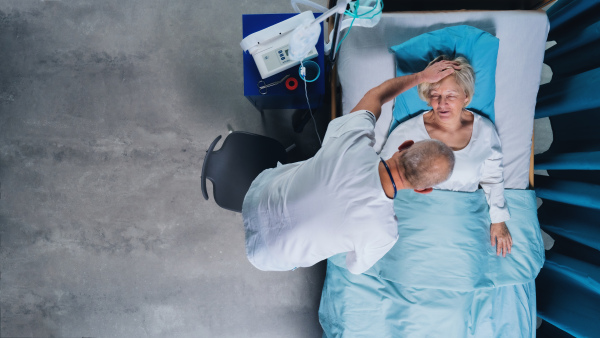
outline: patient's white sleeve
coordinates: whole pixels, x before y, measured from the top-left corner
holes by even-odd
[[[491,156],[484,161],[480,184],[484,191],[490,210],[491,223],[497,223],[506,221],[510,219],[510,215],[505,202],[504,194],[503,163],[503,157],[500,140],[496,131],[493,127],[490,136],[490,140]]]

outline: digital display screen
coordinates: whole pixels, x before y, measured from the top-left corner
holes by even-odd
[[[285,50],[286,58],[289,54],[288,53],[288,49]]]

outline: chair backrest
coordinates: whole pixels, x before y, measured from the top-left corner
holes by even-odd
[[[287,155],[286,150],[280,142],[268,137],[245,132],[232,132],[225,140],[219,150],[213,151],[221,136],[217,137],[210,146],[204,160],[201,177],[202,191],[204,198],[208,200],[208,195],[206,187],[206,179],[211,180],[213,187],[213,196],[217,204],[224,209],[241,212],[244,198],[252,182],[263,170],[276,167],[278,161],[283,164],[287,163]]]

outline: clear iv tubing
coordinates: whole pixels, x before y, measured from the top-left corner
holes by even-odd
[[[311,109],[307,91],[307,82],[305,78],[304,77],[306,76],[306,72],[303,78],[301,75],[301,77],[304,83],[305,93],[309,110],[315,129],[316,134],[320,144],[322,147],[322,141],[319,135],[317,127],[316,121],[313,114]],[[303,64],[303,60],[301,60],[301,67],[305,69],[305,68]]]
[[[372,19],[381,13],[383,9],[384,3],[383,5],[383,0],[375,0],[377,1],[374,7],[368,11],[364,13],[360,14],[356,13],[353,13],[349,10],[345,10],[344,15],[354,18],[353,19],[345,35],[340,41],[335,50],[336,54],[342,43],[348,35],[354,23],[357,18],[364,19]],[[364,17],[374,11],[379,3],[381,4],[381,8],[377,12],[373,14],[369,17]],[[360,5],[360,0],[356,0],[356,5],[355,3],[354,9],[357,13]]]
[[[291,0],[291,4],[294,9],[297,13],[300,13],[300,9],[299,9],[297,4],[301,4],[312,7],[318,11],[322,12],[326,12],[328,9],[325,7],[308,0]]]
[[[353,19],[345,35],[340,41],[335,49],[336,53],[338,51],[342,43],[348,35],[354,23],[357,18],[364,19],[373,19],[377,15],[381,14],[383,7],[383,0],[376,0],[376,4],[373,8],[366,12],[361,14],[356,13],[352,13],[351,10],[347,10],[343,13],[346,15],[353,18]],[[301,77],[304,83],[305,93],[310,114],[314,124],[316,133],[320,143],[322,146],[322,141],[318,133],[316,121],[312,112],[308,96],[307,88],[307,84],[305,78]],[[292,0],[292,4],[294,8],[298,11],[296,3],[301,3],[307,5],[317,5],[306,0]],[[355,6],[351,6],[353,10],[357,13],[360,5],[360,0],[356,0]],[[379,4],[381,4],[381,8],[377,12],[368,17],[365,16],[375,11]],[[303,61],[301,59],[301,67],[304,68]]]
[[[368,14],[372,12],[377,8],[377,4],[381,2],[381,6],[380,10],[375,13],[371,16],[364,19],[372,19],[377,15],[381,13],[383,8],[383,0],[377,0],[375,6],[367,12],[360,14],[353,13],[349,10],[345,10],[345,15],[347,15],[356,18],[363,18]],[[356,4],[354,7],[358,12],[358,8],[360,5],[360,0],[356,0]]]

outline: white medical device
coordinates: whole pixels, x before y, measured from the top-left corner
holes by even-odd
[[[269,77],[300,64],[300,61],[291,60],[289,53],[289,44],[292,33],[298,26],[312,22],[316,19],[311,11],[306,11],[286,20],[252,34],[243,39],[240,44],[243,50],[248,52],[252,55],[254,59],[260,74],[263,79]],[[310,50],[308,54],[304,59],[309,60],[319,55],[314,45]]]

